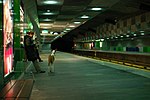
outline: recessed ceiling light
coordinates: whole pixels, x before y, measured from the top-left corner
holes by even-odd
[[[51,34],[53,34],[52,30],[50,33]]]
[[[47,4],[58,4],[58,2],[56,1],[45,1],[42,3]]]
[[[126,37],[129,37],[129,35],[126,35]]]
[[[40,23],[40,26],[51,26],[53,24],[44,23]]]
[[[141,33],[145,31],[140,31]]]
[[[41,30],[43,27],[45,29],[49,29],[53,27],[50,26],[40,26]]]
[[[52,34],[57,35],[58,35],[58,32],[55,32]]]
[[[135,36],[138,34],[133,34]]]
[[[69,27],[76,27],[74,25],[70,25]]]
[[[89,16],[85,15],[84,15],[79,18],[89,18]]]
[[[70,28],[66,28],[66,30],[72,30]]]
[[[63,32],[67,32],[65,29]]]
[[[42,33],[48,33],[48,30],[42,30]]]
[[[49,18],[45,19],[40,19],[40,21],[52,21],[52,19],[47,19]]]
[[[50,12],[50,10],[47,10],[47,12]]]
[[[100,39],[100,41],[104,41],[104,39]]]
[[[141,35],[145,35],[145,33],[141,33]]]
[[[44,13],[40,13],[43,15],[56,15],[56,13],[48,12]]]
[[[82,22],[74,22],[74,24],[80,24]]]
[[[97,11],[102,10],[102,8],[91,8],[91,10]]]

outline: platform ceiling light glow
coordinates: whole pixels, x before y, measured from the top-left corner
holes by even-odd
[[[40,23],[40,26],[51,26],[53,24],[44,23]]]
[[[42,30],[42,33],[48,33],[48,30]]]
[[[133,34],[135,36],[138,34]]]
[[[52,0],[54,1],[45,1],[42,3],[47,4],[58,4],[59,2]]]
[[[53,27],[50,26],[40,26],[40,28],[48,29]]]
[[[140,31],[141,33],[145,31]]]
[[[77,21],[75,22],[74,23],[74,24],[78,24],[82,23]]]
[[[86,15],[82,15],[84,16],[79,17],[85,19],[90,17]]]
[[[104,39],[100,39],[100,41],[104,41]]]
[[[49,12],[45,12],[47,13],[41,13],[39,14],[46,15],[56,15],[58,13]]]
[[[99,11],[103,9],[101,8],[91,8],[91,10],[95,11]]]
[[[72,30],[70,28],[66,28],[66,30]]]
[[[70,25],[69,27],[76,27],[74,25]]]
[[[50,12],[50,10],[47,10],[47,12]]]
[[[146,35],[143,33],[141,33],[141,35]]]
[[[46,18],[48,19],[40,19],[40,21],[52,21],[54,20],[50,19]]]
[[[129,35],[126,35],[126,37],[129,37]]]
[[[62,31],[66,33],[67,31],[66,30]]]
[[[51,34],[53,34],[52,30],[50,33]]]
[[[57,35],[58,35],[58,32],[55,32],[52,34]]]

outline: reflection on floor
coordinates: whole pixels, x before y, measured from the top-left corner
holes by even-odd
[[[67,53],[61,52],[57,51],[59,52],[56,52],[55,70],[55,74],[53,75],[48,75],[48,72],[39,74],[33,73],[29,73],[35,70],[34,69],[31,63],[30,69],[29,67],[27,71],[28,74],[25,74],[26,79],[27,78],[34,78],[35,82],[31,96],[31,100],[150,100],[150,72],[141,69],[133,68],[125,66],[97,60],[89,58],[79,56]],[[42,69],[47,71],[48,67],[47,63],[47,59],[49,52],[44,51],[41,55],[41,56],[44,61],[39,63]],[[30,77],[26,77],[27,76],[32,76]]]

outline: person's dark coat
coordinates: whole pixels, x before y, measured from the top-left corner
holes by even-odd
[[[27,35],[24,39],[24,46],[26,53],[26,54],[28,61],[33,61],[37,60],[37,57],[35,49],[35,43],[34,45],[33,41],[32,37],[31,37]]]

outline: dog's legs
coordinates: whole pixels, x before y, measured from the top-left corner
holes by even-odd
[[[48,67],[48,75],[54,75],[54,64],[50,63],[50,65]]]
[[[53,72],[54,72],[54,64],[52,62],[50,71]]]
[[[50,65],[48,67],[48,71],[52,73],[54,72],[54,64],[50,63]]]

